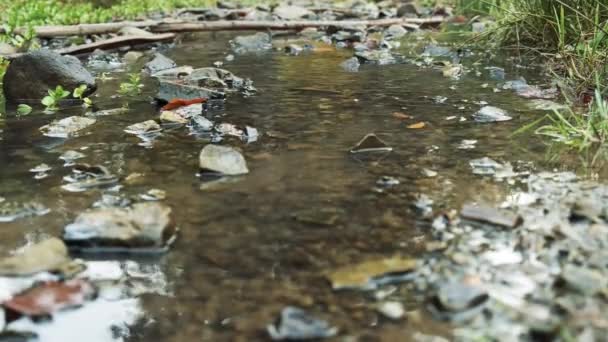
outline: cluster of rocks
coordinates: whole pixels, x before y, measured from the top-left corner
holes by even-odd
[[[516,174],[510,176],[525,182],[524,190],[511,194],[498,209],[483,203],[465,206],[460,213],[450,212],[436,218],[432,225],[432,233],[436,240],[428,243],[430,254],[419,263],[415,285],[418,290],[429,294],[427,308],[436,318],[454,323],[456,327],[454,334],[457,340],[466,341],[481,339],[508,341],[534,340],[539,335],[551,340],[566,336],[582,341],[596,341],[607,333],[603,318],[608,306],[605,296],[608,286],[608,269],[604,260],[608,243],[608,223],[604,201],[608,193],[607,186],[578,180],[572,173],[541,173],[532,175]]]
[[[204,21],[229,20],[258,21],[320,20],[324,21],[361,19],[366,20],[392,18],[414,18],[426,16],[452,16],[452,11],[451,7],[439,5],[435,7],[428,7],[420,6],[415,0],[406,0],[371,2],[359,0],[350,0],[337,3],[329,1],[297,1],[288,3],[266,4],[261,4],[254,7],[246,7],[239,4],[227,2],[218,2],[216,8],[191,8],[178,11],[175,16],[181,19]]]

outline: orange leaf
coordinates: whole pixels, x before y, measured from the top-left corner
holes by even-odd
[[[161,108],[163,111],[167,111],[194,104],[203,103],[207,102],[207,98],[198,98],[189,100],[187,99],[183,99],[177,98],[169,101],[166,105]]]
[[[414,118],[410,115],[400,112],[393,112],[392,115],[395,118],[405,120],[409,119],[413,119]]]
[[[407,128],[412,129],[420,129],[425,127],[427,125],[423,122],[420,122],[407,126]]]

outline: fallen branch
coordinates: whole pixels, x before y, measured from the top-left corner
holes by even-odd
[[[103,50],[109,50],[118,48],[124,46],[133,46],[142,44],[172,40],[177,36],[172,33],[166,33],[164,34],[129,35],[115,37],[86,44],[71,46],[70,47],[53,50],[55,52],[62,55],[76,55],[90,53],[98,49]],[[4,55],[0,55],[1,58],[11,60],[20,56],[24,53],[15,53],[17,54]]]
[[[326,27],[330,26],[339,27],[368,26],[412,25],[418,25],[423,28],[437,26],[446,21],[445,17],[434,17],[430,18],[396,18],[373,20],[351,20],[329,21],[225,21],[197,22],[166,20],[155,21],[151,20],[145,21],[129,21],[110,23],[69,25],[63,26],[38,26],[34,28],[37,36],[43,38],[48,38],[79,35],[89,35],[115,33],[126,27],[146,28],[150,31],[159,33],[176,32],[224,31],[231,30],[299,30],[314,27]],[[13,32],[20,34],[27,30],[20,27]],[[0,34],[6,32],[0,27]]]
[[[172,40],[174,39],[176,35],[172,33],[167,33],[163,34],[135,35],[120,36],[108,39],[102,40],[87,44],[72,46],[56,50],[57,53],[64,55],[73,55],[90,53],[98,49],[105,50],[113,49],[125,46],[132,46],[142,44]]]

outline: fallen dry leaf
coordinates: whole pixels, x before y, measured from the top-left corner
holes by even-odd
[[[394,118],[406,120],[409,119],[413,119],[413,116],[400,112],[393,112],[392,115]]]
[[[89,300],[95,296],[96,290],[94,286],[87,281],[78,279],[65,282],[47,282],[26,291],[3,303],[4,307],[22,315],[31,316],[44,316],[63,309],[81,305],[87,300]]]
[[[420,122],[407,126],[407,128],[412,129],[420,129],[425,127],[427,125],[423,122]]]
[[[194,104],[203,103],[207,102],[207,99],[203,98],[198,98],[189,100],[185,99],[176,98],[169,101],[166,105],[161,108],[163,111],[167,111]]]

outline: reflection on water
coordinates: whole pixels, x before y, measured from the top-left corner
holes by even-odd
[[[197,177],[198,154],[210,138],[190,134],[187,128],[168,129],[143,146],[139,138],[122,131],[129,125],[158,117],[157,108],[146,98],[155,90],[148,83],[145,97],[130,102],[127,113],[98,117],[94,129],[84,136],[65,140],[43,137],[37,129],[59,116],[73,115],[78,109],[52,116],[44,115],[7,119],[0,128],[0,196],[15,202],[38,202],[52,210],[47,215],[3,223],[1,245],[6,251],[21,246],[29,233],[59,236],[63,227],[107,194],[136,199],[153,188],[164,190],[182,234],[168,255],[143,263],[96,264],[102,274],[128,278],[129,291],[110,298],[100,298],[78,310],[62,312],[49,324],[33,324],[25,318],[11,324],[12,328],[37,331],[44,341],[245,341],[266,340],[265,327],[287,305],[301,306],[323,314],[347,336],[377,336],[374,340],[389,341],[416,332],[439,333],[443,327],[422,317],[398,325],[381,321],[366,293],[334,293],[322,274],[337,267],[372,258],[420,254],[428,223],[413,206],[421,193],[431,199],[435,213],[460,206],[463,201],[500,202],[512,186],[494,183],[472,173],[468,161],[484,157],[513,164],[514,168],[551,168],[558,165],[545,159],[546,148],[528,135],[512,139],[509,133],[543,114],[529,108],[526,101],[507,91],[494,92],[499,81],[493,80],[482,55],[472,55],[466,62],[471,70],[460,80],[446,79],[439,71],[410,63],[382,66],[363,66],[358,74],[345,72],[339,66],[352,52],[327,48],[308,54],[290,57],[280,52],[238,56],[223,66],[238,76],[251,78],[259,93],[250,97],[231,96],[223,109],[211,111],[210,120],[254,127],[261,133],[257,141],[247,144],[236,138],[227,138],[221,143],[242,149],[252,173],[229,181],[203,184]],[[83,163],[106,166],[111,174],[119,176],[121,186],[75,193],[62,190],[63,178],[71,172],[58,157],[70,149],[84,154]],[[180,65],[205,66],[226,59],[229,35],[222,34],[187,35],[182,43],[166,52]],[[366,159],[351,155],[348,150],[367,134],[372,132],[394,149],[392,153]],[[111,99],[125,75],[121,73],[102,83],[93,101],[101,110],[122,107],[126,99]],[[485,103],[507,110],[515,120],[493,124],[476,124],[470,117]],[[35,180],[29,170],[44,162],[53,168],[45,179]],[[411,311],[418,308],[419,299],[405,288],[398,293]],[[377,181],[386,175],[400,181],[378,191]],[[505,65],[507,79],[519,78],[520,70],[509,63]],[[409,55],[418,44],[403,43],[401,52]],[[427,124],[421,129],[406,128],[417,121]],[[395,116],[395,111],[412,117]]]

